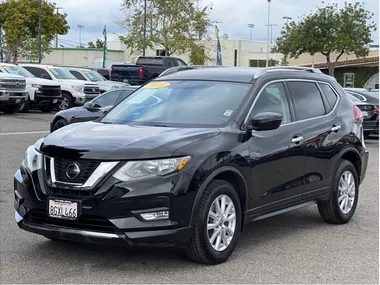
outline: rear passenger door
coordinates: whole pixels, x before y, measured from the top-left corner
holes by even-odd
[[[329,84],[308,80],[288,80],[286,84],[293,102],[296,120],[302,129],[303,145],[303,150],[305,157],[305,186],[303,195],[303,199],[310,198],[327,192],[329,189],[334,167],[331,162],[334,155],[334,145],[340,137],[341,121],[335,107],[337,104],[339,97],[334,91]]]

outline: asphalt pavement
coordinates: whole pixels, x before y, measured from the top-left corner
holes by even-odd
[[[76,283],[82,284],[87,283],[197,283],[230,284],[234,283],[267,284],[303,284],[307,283],[330,284],[379,284],[379,144],[378,137],[368,140],[366,144],[370,151],[370,159],[366,178],[360,189],[360,195],[357,212],[349,224],[337,226],[324,223],[319,216],[316,205],[250,224],[244,233],[236,250],[228,262],[215,266],[206,266],[193,263],[187,260],[180,251],[164,249],[129,249],[80,244],[67,242],[54,242],[40,236],[20,230],[14,220],[13,197],[13,176],[23,159],[26,148],[40,138],[48,134],[49,123],[53,115],[35,112],[27,114],[0,115],[0,280],[2,284],[7,283],[17,284]]]

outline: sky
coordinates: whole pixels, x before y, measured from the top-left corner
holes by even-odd
[[[81,37],[81,44],[86,44],[99,38],[103,38],[102,32],[105,24],[107,26],[108,40],[116,40],[118,35],[122,35],[127,32],[120,28],[115,22],[119,19],[123,19],[123,13],[121,9],[122,0],[108,0],[104,1],[86,0],[47,0],[47,2],[55,2],[61,8],[60,13],[66,13],[70,29],[68,34],[60,37],[59,44],[65,47],[74,47],[78,45]],[[211,19],[219,22],[218,27],[220,31],[220,35],[227,34],[230,39],[250,40],[251,29],[248,26],[250,23],[255,25],[252,31],[252,40],[261,41],[266,41],[267,37],[268,2],[265,0],[200,0],[200,5],[204,6],[208,4],[212,4],[213,10],[210,16]],[[286,21],[282,18],[287,15],[296,21],[302,16],[309,13],[319,7],[333,2],[343,6],[346,0],[325,1],[317,0],[272,0],[270,6],[270,24],[273,25],[273,40],[279,35],[282,27]],[[375,14],[373,18],[379,27],[379,0],[363,0],[364,7]],[[373,39],[375,44],[379,44],[379,31],[373,32]],[[78,25],[83,25],[80,36]],[[347,0],[348,3],[354,3],[354,0]]]

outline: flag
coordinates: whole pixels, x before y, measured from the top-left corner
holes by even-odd
[[[107,67],[106,66],[107,54],[107,34],[106,25],[105,25],[103,30],[104,40],[103,57],[103,68]]]
[[[216,64],[219,66],[222,66],[222,58],[221,47],[221,43],[219,37],[219,30],[217,26],[215,26],[215,36],[217,40],[217,60]]]

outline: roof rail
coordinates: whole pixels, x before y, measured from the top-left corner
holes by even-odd
[[[222,67],[220,66],[211,66],[201,65],[189,65],[187,66],[178,66],[169,68],[162,72],[158,77],[164,76],[165,75],[172,74],[179,71],[189,70],[193,69],[204,68],[209,68]]]
[[[313,73],[320,74],[324,74],[318,69],[310,67],[290,66],[275,66],[273,67],[268,67],[260,69],[255,73],[254,77],[255,79],[264,75],[265,74],[269,73],[267,72],[282,71],[307,71]]]

